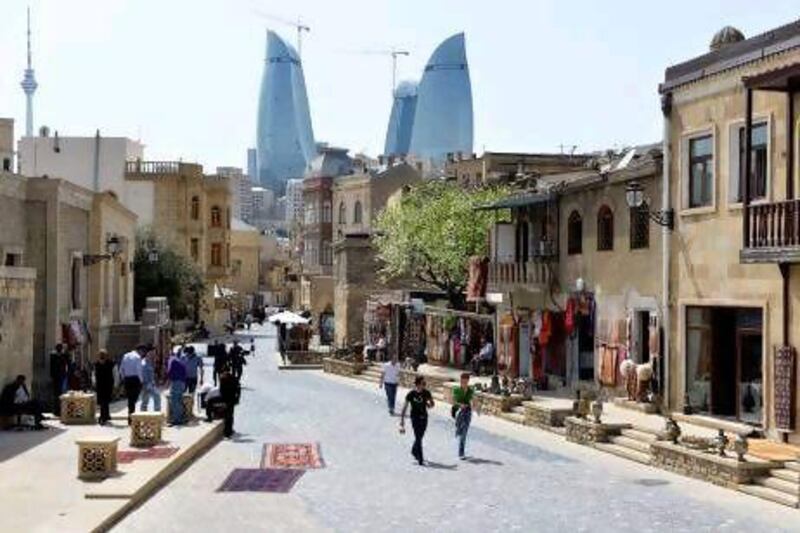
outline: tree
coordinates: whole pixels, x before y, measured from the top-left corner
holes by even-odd
[[[429,181],[405,193],[398,203],[390,206],[379,215],[376,222],[377,233],[373,238],[382,265],[381,274],[386,278],[412,277],[444,292],[454,307],[463,308],[469,258],[474,255],[483,255],[487,253],[487,231],[496,220],[494,213],[487,211],[475,211],[475,207],[486,204],[506,195],[506,191],[500,188],[465,190],[450,182]]]
[[[152,230],[147,229],[137,232],[137,245],[133,263],[134,279],[134,310],[138,317],[145,305],[147,296],[163,296],[167,298],[173,318],[190,318],[196,320],[204,284],[203,277],[200,271],[194,263],[160,241]],[[153,251],[157,257],[154,262]]]

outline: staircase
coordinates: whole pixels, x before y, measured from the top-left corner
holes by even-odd
[[[752,484],[738,486],[739,491],[777,503],[795,508],[800,507],[800,461],[790,461],[785,463],[783,467],[771,470],[769,476],[756,478]]]
[[[622,429],[620,436],[611,437],[610,442],[606,443],[594,443],[595,448],[642,464],[650,464],[650,445],[657,440],[657,436],[654,432],[642,429],[632,429]]]
[[[362,371],[363,372],[353,377],[356,379],[377,385],[379,382],[382,369],[380,363],[371,363]],[[429,389],[435,401],[444,401],[444,393],[441,386],[436,385],[432,385]]]
[[[504,412],[499,415],[502,419],[522,425],[524,425],[525,421],[525,408],[523,405],[511,407],[511,411],[507,412]]]

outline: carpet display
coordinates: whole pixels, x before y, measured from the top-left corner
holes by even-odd
[[[118,451],[117,456],[118,463],[129,463],[139,459],[165,459],[175,454],[180,449],[177,447],[153,447],[148,449],[124,450]]]
[[[324,464],[318,443],[269,443],[264,445],[261,464],[261,468],[298,469],[311,469],[324,468]]]
[[[233,470],[216,492],[261,492],[288,493],[304,473],[304,470],[292,469],[237,469]]]

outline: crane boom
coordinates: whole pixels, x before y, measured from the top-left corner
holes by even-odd
[[[298,56],[302,56],[302,32],[311,32],[311,28],[307,25],[302,23],[301,18],[298,17],[297,21],[292,21],[285,18],[264,12],[258,9],[252,9],[253,13],[262,18],[288,26],[294,27],[297,33],[297,48]]]

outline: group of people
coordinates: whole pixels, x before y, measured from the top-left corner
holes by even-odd
[[[250,350],[245,350],[240,344],[238,340],[234,340],[230,350],[223,343],[216,341],[209,345],[208,350],[208,355],[214,359],[212,377],[215,385],[217,384],[219,375],[226,366],[239,381],[243,377],[244,366],[247,366],[246,355],[255,355],[255,346],[254,339],[250,339]]]
[[[427,388],[424,376],[417,374],[414,384],[414,388],[406,394],[404,403],[400,414],[399,429],[401,434],[405,434],[405,416],[408,411],[415,439],[410,453],[422,467],[425,463],[423,448],[423,440],[428,424],[428,410],[434,407],[435,402],[431,393]],[[467,372],[461,374],[459,386],[453,389],[453,404],[451,415],[455,422],[455,435],[457,440],[458,456],[461,460],[466,459],[466,446],[467,436],[471,422],[473,409],[478,407],[475,403],[475,389],[469,385],[471,374]],[[395,415],[396,395],[399,382],[401,368],[395,355],[391,360],[383,364],[379,382],[379,386],[385,390],[390,417]],[[479,409],[474,410],[479,414]]]

